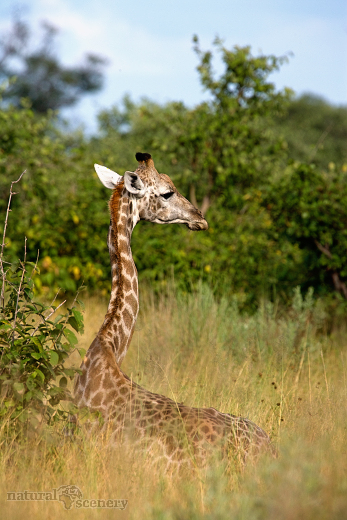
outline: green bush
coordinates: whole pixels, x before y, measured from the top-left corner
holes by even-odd
[[[317,296],[327,295],[333,289],[347,300],[347,172],[333,167],[326,171],[321,171],[314,165],[296,163],[289,167],[278,177],[267,186],[263,201],[269,212],[273,223],[273,228],[277,236],[291,244],[299,246],[301,253],[302,278],[299,283],[305,288],[312,285]]]
[[[170,175],[180,192],[205,212],[209,225],[208,233],[191,233],[179,226],[161,226],[140,222],[133,233],[133,252],[140,279],[160,292],[172,273],[179,288],[189,290],[202,279],[220,294],[233,295],[248,309],[255,309],[263,296],[291,302],[294,286],[314,287],[314,295],[346,298],[345,195],[346,167],[343,163],[343,129],[335,134],[339,144],[335,154],[333,145],[321,151],[321,139],[317,145],[318,167],[308,163],[293,164],[292,157],[302,156],[294,151],[293,144],[307,135],[306,150],[314,150],[313,143],[321,130],[327,107],[321,103],[315,103],[315,111],[321,111],[318,127],[311,116],[305,123],[312,126],[312,132],[296,133],[283,123],[283,138],[281,128],[285,111],[289,108],[289,117],[293,117],[293,106],[307,108],[304,101],[297,103],[288,90],[277,91],[269,76],[283,63],[283,58],[263,55],[253,56],[249,47],[226,49],[220,40],[215,40],[215,51],[201,52],[196,39],[195,47],[199,60],[198,70],[202,84],[209,94],[209,100],[189,108],[178,102],[160,104],[146,100],[135,103],[126,97],[122,105],[103,111],[99,116],[100,128],[96,136],[87,139],[83,134],[63,131],[53,113],[43,117],[35,114],[24,104],[22,109],[6,106],[0,113],[0,210],[6,210],[5,188],[18,170],[28,169],[21,192],[14,204],[15,211],[8,228],[7,260],[14,263],[21,254],[24,238],[28,238],[27,260],[34,262],[39,249],[40,276],[33,276],[36,289],[48,297],[62,288],[73,294],[83,280],[90,292],[108,293],[110,284],[109,258],[106,241],[109,218],[107,203],[109,193],[98,180],[92,166],[96,161],[120,173],[138,167],[133,154],[139,150],[152,153],[157,169]],[[213,60],[216,50],[224,67],[219,75],[213,71]],[[345,117],[344,110],[332,110],[335,128]]]
[[[13,202],[13,216],[10,220],[7,232],[7,260],[13,262],[22,254],[24,237],[28,237],[27,252],[27,260],[35,262],[38,249],[40,253],[39,258],[40,277],[34,275],[34,283],[39,291],[50,297],[61,288],[73,294],[84,279],[90,290],[102,286],[102,282],[108,279],[108,254],[106,242],[107,227],[109,219],[107,205],[102,186],[95,182],[93,175],[92,160],[89,155],[85,160],[85,143],[80,134],[63,135],[54,125],[56,121],[53,113],[43,116],[37,116],[26,106],[20,110],[10,106],[0,112],[0,211],[4,214],[7,204],[7,187],[18,171],[28,170],[23,180],[20,193]]]
[[[58,305],[46,305],[35,300],[33,290],[33,274],[38,272],[37,265],[26,260],[26,239],[24,259],[16,262],[6,262],[4,253],[5,249],[6,231],[14,183],[12,183],[6,216],[0,258],[1,279],[0,286],[0,389],[2,405],[0,411],[0,419],[10,419],[10,424],[16,424],[16,420],[34,425],[43,420],[50,422],[66,416],[66,411],[55,407],[60,401],[71,397],[67,387],[68,379],[72,380],[78,370],[65,367],[64,362],[77,347],[77,339],[71,328],[78,332],[83,332],[83,316],[76,306],[79,302],[76,298],[72,306],[62,314],[56,314],[65,302]],[[81,355],[85,355],[82,349],[78,349]]]

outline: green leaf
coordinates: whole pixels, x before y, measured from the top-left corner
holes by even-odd
[[[75,373],[75,369],[68,368],[64,368],[63,370],[65,374],[71,378],[72,377],[74,377]]]
[[[19,382],[17,382],[13,384],[13,389],[20,395],[24,394],[25,390],[24,384]]]
[[[81,312],[74,308],[73,307],[72,312],[78,324],[79,328],[79,330],[83,329],[84,323],[84,321],[83,316]]]
[[[38,400],[43,401],[44,397],[44,394],[39,390],[35,389],[34,391],[33,389],[33,397]]]
[[[68,319],[68,324],[72,326],[78,333],[79,330],[79,325],[77,321],[74,316],[73,316]]]
[[[59,382],[59,386],[62,388],[66,388],[67,384],[67,379],[66,377],[62,377]]]
[[[59,354],[55,351],[50,351],[49,353],[49,357],[51,362],[53,366],[57,365],[59,362]]]
[[[42,350],[42,344],[38,336],[34,336],[32,337],[32,341],[38,348],[39,346],[39,350]]]
[[[29,412],[27,410],[23,410],[23,412],[18,416],[18,420],[23,423],[28,419]]]
[[[36,368],[34,372],[33,371],[33,376],[38,376],[38,377],[42,382],[43,383],[45,379],[44,375],[40,369]]]
[[[37,384],[35,380],[31,374],[27,379],[26,381],[26,385],[29,390],[31,391],[35,389],[37,385]]]
[[[41,353],[33,352],[32,354],[31,352],[31,357],[32,357],[37,360],[38,360],[44,357],[45,356]]]
[[[52,396],[54,396],[61,393],[61,391],[62,391],[60,387],[54,386],[52,387],[48,390],[48,394]]]
[[[12,327],[10,323],[6,322],[0,325],[0,330],[7,330],[12,329]]]
[[[85,309],[85,305],[84,304],[81,300],[77,299],[76,302],[82,309],[83,310]]]
[[[66,338],[71,346],[75,346],[78,342],[78,340],[74,333],[70,330],[65,328],[63,333]]]
[[[27,402],[30,401],[33,395],[32,391],[29,391],[25,393],[24,398]]]

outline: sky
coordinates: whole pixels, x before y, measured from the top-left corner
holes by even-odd
[[[108,58],[108,65],[105,71],[105,86],[101,92],[84,99],[75,107],[64,111],[64,115],[70,118],[75,125],[82,124],[91,132],[97,128],[96,115],[99,111],[120,103],[126,92],[137,102],[143,96],[162,103],[172,100],[185,102],[189,107],[197,104],[207,97],[200,84],[196,69],[198,59],[193,50],[192,37],[198,35],[202,50],[211,49],[213,40],[217,35],[224,39],[226,47],[231,48],[235,45],[251,45],[253,55],[261,53],[279,56],[288,55],[290,61],[273,74],[272,79],[278,89],[290,86],[298,95],[309,92],[319,95],[335,105],[347,105],[347,0],[121,0],[31,0],[27,3],[17,3],[13,0],[0,0],[0,34],[9,29],[15,8],[19,8],[35,34],[39,34],[39,21],[46,20],[58,27],[57,50],[64,64],[69,65],[81,62],[85,53],[92,52]],[[222,71],[217,60],[216,70]]]

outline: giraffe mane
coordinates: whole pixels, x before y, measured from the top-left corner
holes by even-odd
[[[113,306],[110,314],[106,323],[104,323],[104,329],[108,324],[114,317],[119,307],[121,301],[124,295],[123,268],[123,264],[121,256],[119,249],[118,238],[118,226],[116,217],[120,209],[120,201],[122,196],[122,192],[124,187],[124,181],[121,181],[114,190],[109,202],[109,207],[111,216],[112,224],[110,232],[114,234],[113,240],[112,241],[114,249],[111,253],[111,255],[116,257],[118,268],[118,272],[117,295]]]

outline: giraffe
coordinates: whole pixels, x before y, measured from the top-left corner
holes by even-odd
[[[132,257],[130,241],[132,232],[137,222],[143,220],[161,224],[184,223],[191,231],[208,230],[208,225],[201,212],[180,194],[168,176],[157,172],[151,155],[147,153],[137,153],[136,158],[139,164],[134,172],[126,171],[123,177],[103,166],[95,165],[96,171],[102,183],[113,191],[109,204],[111,218],[108,236],[112,281],[110,300],[103,324],[87,352],[75,384],[75,402],[78,407],[86,407],[91,411],[100,412],[104,419],[103,430],[108,432],[110,444],[117,444],[124,436],[142,444],[159,446],[161,455],[169,466],[192,462],[203,463],[209,450],[217,445],[221,453],[231,450],[240,452],[245,459],[250,452],[257,453],[263,449],[272,451],[269,437],[259,426],[247,419],[218,411],[213,408],[193,408],[142,388],[123,373],[120,367],[130,344],[139,308],[137,271]]]

